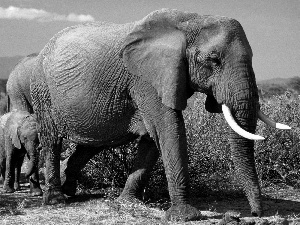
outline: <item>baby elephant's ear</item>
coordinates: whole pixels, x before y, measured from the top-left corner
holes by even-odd
[[[10,137],[12,141],[12,143],[16,148],[21,149],[21,144],[18,133],[18,126],[15,125],[11,127],[10,132]]]
[[[176,27],[174,20],[170,19],[167,13],[158,13],[149,16],[137,23],[131,32],[126,38],[121,56],[123,59],[125,65],[130,73],[139,77],[145,81],[149,82],[156,90],[161,99],[163,104],[174,109],[181,110],[185,109],[187,102],[187,77],[188,71],[186,59],[186,38],[184,33]]]

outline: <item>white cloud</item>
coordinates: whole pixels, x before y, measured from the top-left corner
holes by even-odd
[[[90,15],[86,15],[71,13],[68,15],[62,15],[55,13],[48,12],[44,10],[40,9],[28,8],[22,8],[11,6],[7,7],[9,8],[4,8],[0,7],[0,19],[17,19],[36,20],[41,22],[58,21],[64,21],[81,22],[94,21],[95,19]]]

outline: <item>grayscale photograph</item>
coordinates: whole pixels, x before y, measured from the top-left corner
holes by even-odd
[[[46,225],[50,224],[93,225],[127,224],[142,225],[204,224],[227,225],[300,225],[300,0],[160,0],[0,0],[0,225]]]

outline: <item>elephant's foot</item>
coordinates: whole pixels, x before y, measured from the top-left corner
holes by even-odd
[[[3,188],[4,193],[11,193],[15,192],[15,189],[14,188],[7,185],[4,185]]]
[[[258,217],[262,217],[263,216],[263,212],[262,201],[261,199],[254,201],[248,199],[249,201],[249,203],[251,207],[251,212],[252,216]]]
[[[39,181],[37,181],[32,178],[29,179],[30,187],[30,195],[33,196],[39,196],[43,195],[43,193],[40,186]]]
[[[259,209],[257,210],[251,210],[252,217],[253,216],[258,217],[262,217],[263,215],[263,210]]]
[[[77,181],[75,180],[67,180],[63,183],[62,188],[62,192],[68,196],[75,196],[76,192],[77,185]]]
[[[51,190],[46,190],[43,195],[43,200],[44,204],[49,205],[61,204],[65,204],[66,197],[65,197],[61,191],[62,190],[57,190],[49,189]]]
[[[167,211],[165,217],[166,220],[171,221],[180,221],[185,222],[187,221],[202,220],[207,218],[201,214],[199,210],[198,210],[194,207],[188,204],[181,204],[179,205],[172,205]]]
[[[43,194],[42,190],[40,189],[42,188],[34,188],[30,190],[30,195],[33,196],[42,196]]]
[[[14,183],[14,187],[15,191],[17,191],[21,190],[20,184],[18,183]]]

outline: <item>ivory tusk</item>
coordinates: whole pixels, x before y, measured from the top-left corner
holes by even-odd
[[[272,120],[262,112],[259,109],[258,114],[258,118],[265,123],[272,127],[280,129],[290,129],[292,128],[284,124],[278,123],[277,123]]]
[[[251,133],[246,131],[237,124],[232,115],[229,108],[224,104],[222,106],[222,110],[225,118],[230,127],[237,133],[243,137],[248,139],[255,140],[264,140],[265,138],[261,136],[257,135]]]

